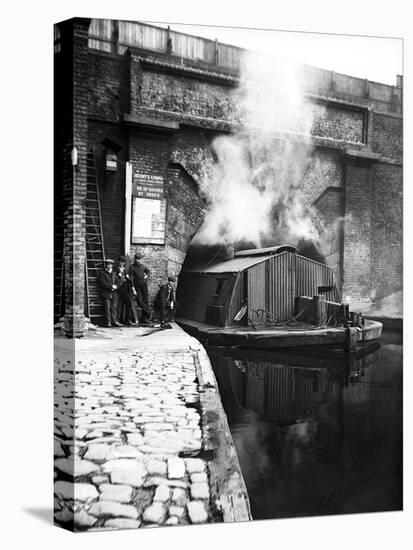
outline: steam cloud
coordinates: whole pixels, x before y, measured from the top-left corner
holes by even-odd
[[[309,138],[313,124],[313,110],[303,91],[304,76],[299,65],[280,59],[270,58],[250,52],[245,58],[239,86],[234,95],[234,102],[238,109],[237,116],[241,124],[237,132],[228,136],[220,136],[213,141],[212,146],[217,161],[208,180],[203,182],[201,191],[207,199],[209,206],[206,218],[194,242],[201,244],[225,244],[245,241],[260,246],[282,242],[294,244],[301,239],[310,240],[322,250],[327,239],[327,232],[303,188],[303,183],[307,171],[311,166],[313,148]]]

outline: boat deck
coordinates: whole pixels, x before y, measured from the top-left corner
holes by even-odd
[[[190,332],[212,344],[217,343],[244,347],[267,348],[279,348],[313,346],[335,346],[342,347],[346,344],[347,334],[347,329],[343,327],[314,327],[310,325],[296,326],[284,326],[228,327],[218,327],[184,319],[177,319],[177,322]],[[357,344],[361,345],[365,342],[376,340],[380,338],[383,326],[381,322],[365,319],[365,329],[356,329],[355,336]]]

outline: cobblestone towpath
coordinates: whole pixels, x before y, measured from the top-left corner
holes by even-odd
[[[250,519],[248,499],[222,406],[216,410],[217,390],[209,362],[199,344],[175,326],[173,330],[157,332],[141,329],[108,329],[88,340],[76,342],[76,358],[73,363],[73,350],[63,339],[55,354],[55,522],[73,530],[88,530],[166,526]],[[207,422],[212,413],[215,423]],[[220,463],[226,463],[224,474]]]

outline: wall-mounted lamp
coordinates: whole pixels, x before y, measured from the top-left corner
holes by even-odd
[[[105,169],[106,171],[115,172],[117,171],[117,157],[115,153],[112,151],[108,150],[106,151],[105,164]]]
[[[78,164],[78,151],[76,147],[75,146],[72,148],[71,155],[71,160],[72,166],[77,166]]]

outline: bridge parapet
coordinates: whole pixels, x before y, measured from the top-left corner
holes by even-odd
[[[104,19],[92,19],[89,31],[89,48],[115,54],[124,54],[127,49],[134,49],[142,55],[170,61],[178,65],[200,68],[237,77],[240,72],[247,50],[213,40],[183,33],[145,23],[139,22]],[[354,98],[373,105],[375,109],[381,112],[402,114],[402,96],[403,84],[400,74],[394,86],[307,65],[304,68],[306,86],[309,92],[339,98]]]

